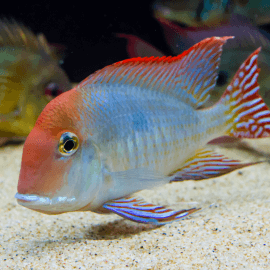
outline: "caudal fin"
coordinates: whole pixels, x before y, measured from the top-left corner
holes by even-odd
[[[225,91],[219,102],[229,107],[225,114],[229,116],[228,118],[228,129],[226,132],[227,135],[239,138],[261,138],[270,136],[270,111],[262,99],[258,92],[259,90],[259,85],[257,81],[260,69],[258,67],[257,63],[258,53],[260,52],[260,48],[259,48],[247,58],[247,59],[241,66],[234,77],[232,81]]]

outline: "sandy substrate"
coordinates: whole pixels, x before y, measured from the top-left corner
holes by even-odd
[[[22,145],[11,145],[0,148],[0,269],[245,269],[270,269],[270,165],[266,162],[233,172],[225,176],[200,182],[190,181],[179,183],[169,184],[157,190],[144,191],[140,194],[149,201],[158,204],[177,204],[181,209],[183,202],[196,202],[204,206],[215,203],[214,207],[206,207],[204,211],[194,214],[191,218],[160,227],[133,223],[116,215],[100,215],[89,212],[81,213],[69,213],[56,216],[48,216],[19,206],[14,198],[16,191],[22,151]],[[254,145],[266,153],[270,153],[269,140],[264,140]],[[236,154],[241,155],[250,160],[265,159],[265,157],[243,151]],[[193,204],[187,205],[192,208]]]

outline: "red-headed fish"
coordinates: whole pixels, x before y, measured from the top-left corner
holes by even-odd
[[[19,204],[34,210],[49,214],[56,214],[72,211],[91,211],[99,213],[113,212],[128,219],[138,222],[158,224],[164,224],[184,217],[198,210],[197,208],[176,211],[162,206],[155,206],[131,195],[140,190],[152,188],[166,183],[191,179],[196,180],[212,178],[251,164],[240,162],[215,153],[206,147],[207,142],[224,135],[240,138],[262,138],[270,135],[270,112],[258,93],[259,87],[257,80],[259,73],[257,62],[259,49],[250,55],[237,72],[218,103],[207,109],[198,109],[209,98],[209,93],[215,86],[222,47],[230,37],[212,37],[202,41],[180,55],[175,57],[157,57],[128,59],[106,67],[90,76],[76,87],[51,101],[40,115],[24,146],[20,175],[16,197]]]

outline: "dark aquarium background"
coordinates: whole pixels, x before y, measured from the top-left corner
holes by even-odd
[[[118,61],[128,58],[126,51],[126,40],[114,36],[118,33],[123,33],[136,35],[151,43],[157,47],[170,54],[169,50],[163,39],[161,28],[155,20],[152,15],[151,5],[152,1],[142,0],[133,1],[87,1],[85,6],[81,2],[72,1],[72,4],[63,2],[52,1],[28,5],[22,1],[15,4],[11,1],[6,3],[1,8],[1,17],[12,18],[22,23],[36,33],[43,32],[49,42],[61,44],[67,48],[63,66],[72,82],[79,82],[98,69]]]
[[[41,32],[44,33],[50,43],[57,43],[66,46],[66,56],[62,65],[72,82],[79,82],[95,71],[105,66],[124,59],[128,58],[126,47],[127,40],[115,37],[117,33],[122,33],[135,35],[150,43],[168,55],[174,54],[170,50],[164,39],[164,35],[160,26],[153,16],[152,8],[153,0],[119,1],[96,1],[88,1],[86,5],[79,2],[73,1],[72,4],[63,2],[51,1],[29,5],[22,1],[15,4],[11,1],[2,6],[0,13],[1,17],[12,18],[24,24],[37,34]],[[260,27],[270,33],[270,25],[265,25]]]

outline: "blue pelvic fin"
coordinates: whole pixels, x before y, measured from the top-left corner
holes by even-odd
[[[202,208],[198,208],[186,209],[177,211],[167,208],[164,206],[157,206],[153,204],[146,202],[142,199],[140,199],[133,197],[127,197],[123,198],[110,201],[104,204],[103,207],[125,218],[135,222],[142,223],[158,225],[164,225],[183,218],[201,209]]]

